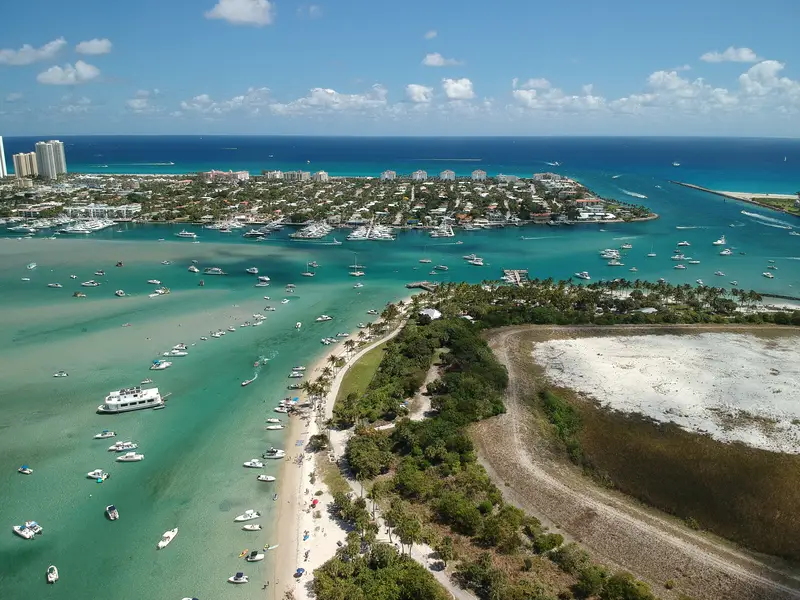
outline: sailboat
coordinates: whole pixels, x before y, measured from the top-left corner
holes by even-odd
[[[363,265],[359,265],[357,259],[357,254],[354,253],[354,263],[349,267],[352,269],[349,273],[350,276],[359,277],[364,276],[365,273],[361,270],[365,268]]]
[[[306,270],[300,274],[303,276],[306,277],[314,277],[315,273],[312,269],[309,262],[308,264],[307,262]]]
[[[656,254],[653,249],[653,246],[651,246],[651,250],[650,253],[647,254],[647,257],[656,257]]]
[[[420,264],[421,263],[427,264],[432,262],[432,260],[431,259],[426,257],[419,260]],[[426,255],[427,251],[427,244],[424,248],[424,252]]]

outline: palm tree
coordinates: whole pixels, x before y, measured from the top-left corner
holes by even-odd
[[[332,368],[327,366],[322,369],[322,376],[326,378],[330,378],[332,376],[334,372]]]

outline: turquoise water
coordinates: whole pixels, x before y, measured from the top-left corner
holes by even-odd
[[[532,277],[565,278],[587,269],[594,279],[621,277],[692,283],[698,278],[720,286],[736,278],[740,286],[764,292],[800,296],[800,237],[788,235],[793,218],[665,184],[649,177],[607,174],[585,181],[598,192],[620,196],[619,188],[647,196],[646,203],[662,217],[653,222],[552,228],[534,227],[459,233],[455,239],[432,239],[420,231],[404,232],[392,243],[346,242],[340,247],[289,241],[284,232],[263,243],[198,228],[199,245],[173,237],[181,227],[122,225],[83,239],[0,239],[0,483],[3,493],[0,509],[0,598],[53,598],[73,600],[109,595],[120,600],[146,598],[262,598],[260,582],[273,578],[271,560],[247,565],[238,553],[274,542],[273,484],[259,483],[241,464],[273,444],[292,451],[297,441],[262,428],[276,401],[287,395],[288,369],[297,363],[310,364],[326,350],[318,341],[370,319],[365,312],[407,295],[403,285],[413,280],[472,281],[499,278],[501,268],[529,268]],[[106,393],[150,376],[164,393],[172,393],[168,409],[102,417],[94,412]],[[142,463],[117,464],[106,450],[111,442],[91,439],[105,427],[139,443],[146,458]],[[178,342],[192,343],[188,357],[173,359],[174,367],[161,373],[147,370],[152,359]],[[264,532],[243,533],[232,518],[249,507],[263,511]],[[29,519],[40,521],[46,533],[32,542],[13,536],[9,527]],[[693,244],[685,252],[702,262],[680,272],[668,258],[680,239]],[[607,267],[596,251],[626,242],[634,247],[623,254],[624,268]],[[260,328],[238,328],[238,324],[265,308],[264,294],[277,309]],[[186,270],[192,259],[230,272],[228,277],[193,275]],[[359,291],[346,273],[356,254],[368,272]],[[273,279],[270,288],[253,288],[254,278],[243,271],[253,264]],[[167,549],[156,552],[155,545],[164,531],[178,526],[181,533]],[[239,569],[251,575],[252,586],[230,586],[224,580]],[[170,296],[149,299],[151,277],[172,288]],[[44,573],[49,563],[58,565],[62,578],[56,586],[45,586]],[[200,336],[233,323],[237,332],[201,343]],[[712,242],[724,233],[735,256],[721,257]],[[111,479],[100,485],[84,476],[97,467],[112,472]],[[122,518],[112,524],[102,514],[108,503],[117,504]],[[321,264],[313,280],[298,275],[312,259]],[[485,258],[486,267],[468,266],[461,256],[474,253]],[[774,281],[761,277],[770,259],[778,266]],[[93,278],[103,282],[100,288],[80,288],[78,282]],[[26,462],[34,468],[33,476],[17,475],[16,468]],[[238,384],[256,371],[259,379],[245,389]],[[313,322],[322,312],[336,317],[331,323]],[[428,275],[435,264],[449,265],[449,271]],[[286,296],[283,284],[297,283],[297,293]],[[277,475],[280,465],[273,461],[264,472]],[[70,377],[56,380],[51,374],[63,368]],[[79,288],[88,294],[84,300],[70,297]],[[112,296],[119,287],[129,295],[123,299]],[[49,282],[62,282],[64,289],[46,288]],[[24,268],[32,260],[39,264],[32,272]],[[253,361],[266,359],[266,365],[255,369]],[[96,269],[105,269],[106,277],[93,276]]]

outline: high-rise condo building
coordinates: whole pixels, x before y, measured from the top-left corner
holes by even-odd
[[[3,140],[2,136],[0,136],[0,178],[7,177],[8,174],[7,169],[5,158]]]
[[[56,170],[56,174],[67,174],[67,167],[65,153],[64,143],[58,140],[49,140],[47,143],[53,146],[53,151]]]
[[[37,142],[35,145],[35,151],[39,174],[42,177],[48,179],[56,179],[57,175],[55,154],[53,145],[46,142]]]
[[[31,177],[38,175],[38,169],[36,153],[32,152],[30,153],[21,153],[13,155],[14,170],[17,178]]]

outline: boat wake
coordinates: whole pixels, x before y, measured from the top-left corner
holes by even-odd
[[[621,175],[614,175],[613,174],[612,179],[617,179],[623,176]]]
[[[792,225],[784,221],[763,215],[742,210],[740,213],[748,217],[755,219],[765,225],[772,224],[771,226],[783,229],[792,229]]]
[[[676,226],[676,229],[681,230],[706,229],[709,227],[699,226]]]
[[[643,199],[649,198],[645,195],[634,192],[621,188],[619,188],[623,193],[632,197]]]
[[[627,240],[638,239],[639,236],[623,236],[621,237],[616,237],[612,238],[612,240],[617,241],[623,241]]]

